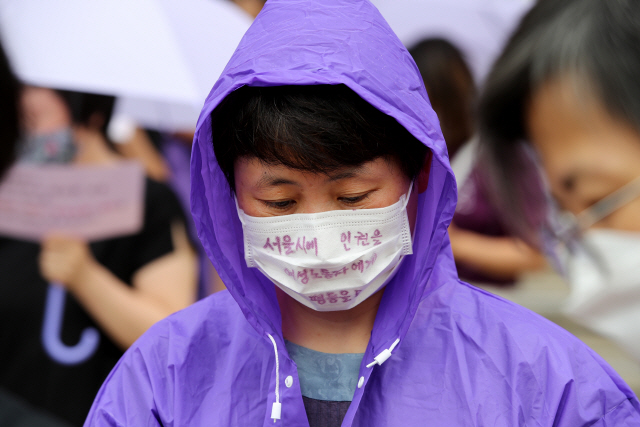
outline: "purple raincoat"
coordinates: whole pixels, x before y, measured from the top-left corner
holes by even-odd
[[[569,333],[529,311],[458,280],[446,231],[456,204],[456,188],[440,129],[414,62],[378,12],[367,0],[269,0],[243,40],[207,99],[198,124],[192,159],[192,211],[203,245],[229,291],[218,293],[156,324],[130,348],[108,378],[97,396],[86,426],[308,426],[295,365],[286,352],[281,330],[281,319],[273,284],[256,269],[249,269],[244,262],[242,229],[227,182],[215,159],[211,144],[210,113],[230,92],[242,86],[344,84],[381,111],[392,116],[434,152],[428,188],[420,194],[413,255],[406,258],[385,291],[359,374],[362,380],[344,420],[343,426],[640,426],[639,401],[617,374],[597,355]],[[365,366],[397,339],[401,340],[386,363],[369,368]],[[282,418],[274,423],[270,414],[277,397],[282,405]],[[215,41],[202,41],[203,48],[215,49]],[[274,337],[277,352],[267,334]]]

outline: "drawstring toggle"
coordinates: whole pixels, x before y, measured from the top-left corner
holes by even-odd
[[[365,366],[368,368],[370,368],[377,364],[381,365],[392,356],[392,352],[399,342],[400,340],[399,338],[394,341],[394,342],[390,348],[384,350],[376,356],[374,357],[374,361]]]
[[[272,408],[271,417],[274,421],[274,423],[281,418],[281,414],[282,404],[279,402],[274,402]]]

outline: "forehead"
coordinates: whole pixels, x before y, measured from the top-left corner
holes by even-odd
[[[30,132],[46,132],[58,129],[67,126],[71,124],[71,116],[68,108],[63,99],[52,89],[30,86],[25,86],[22,91],[20,100],[22,109],[25,116],[25,125]]]
[[[625,122],[611,115],[597,99],[565,78],[552,80],[535,91],[528,105],[526,116],[526,123],[529,138],[539,153],[546,173],[551,183],[570,174],[596,174],[605,170],[609,173],[627,174],[630,168],[637,171],[640,166],[640,135],[637,129]]]
[[[392,176],[404,176],[398,161],[394,159],[381,157],[353,166],[347,166],[326,172],[319,172],[309,171],[292,168],[279,164],[269,164],[253,157],[241,157],[235,163],[234,168],[236,185],[264,188],[282,185],[312,185],[316,183],[330,184],[350,179],[367,180],[377,180]]]

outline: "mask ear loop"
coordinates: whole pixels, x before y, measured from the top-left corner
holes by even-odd
[[[639,176],[614,192],[581,212],[575,216],[575,220],[581,232],[592,226],[599,221],[605,218],[611,214],[634,200],[640,196],[640,178]]]
[[[239,206],[236,195],[234,194],[233,198],[236,206],[238,217],[242,225],[243,243],[245,255],[245,261],[248,267],[255,267],[255,263],[253,257],[253,253],[249,244],[245,230],[246,223],[244,218],[246,214]]]
[[[570,214],[570,220],[565,222],[571,226],[565,226],[563,230],[564,240],[579,242],[582,248],[595,264],[602,274],[607,275],[611,274],[601,254],[591,245],[584,242],[580,242],[579,236],[586,230],[598,222],[632,201],[640,197],[640,177],[637,177],[617,190],[576,215]]]
[[[238,215],[240,221],[243,226],[246,225],[244,218],[243,218],[246,214],[239,206],[237,199],[237,197],[234,193],[233,197],[237,211]]]
[[[408,227],[409,225],[410,233],[410,246],[412,247],[414,240],[415,232],[417,227],[414,225],[413,230],[411,230],[411,224],[409,223],[409,219],[408,215],[407,208],[412,192],[413,188],[415,184],[415,179],[411,181],[408,192],[407,193],[402,195],[400,199],[405,198],[404,202],[403,203],[403,210],[405,211]]]
[[[415,182],[415,180],[412,180],[410,184],[409,189],[407,193],[402,195],[400,199],[405,198],[403,204],[403,209],[407,209],[406,208],[410,199]]]

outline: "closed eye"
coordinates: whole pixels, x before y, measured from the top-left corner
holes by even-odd
[[[352,205],[356,204],[365,200],[369,197],[371,193],[369,192],[364,194],[356,196],[346,197],[340,197],[338,200],[345,204]]]
[[[280,200],[276,201],[262,200],[262,204],[263,203],[268,207],[274,209],[281,210],[285,210],[291,208],[296,202],[293,200]]]

